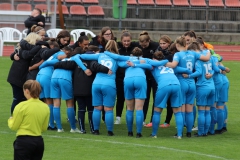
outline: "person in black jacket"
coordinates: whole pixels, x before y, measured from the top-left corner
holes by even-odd
[[[152,59],[152,57],[156,49],[158,48],[159,44],[159,43],[152,41],[151,41],[150,37],[146,31],[144,31],[140,33],[138,45],[139,48],[142,49],[143,54],[143,58],[147,58]],[[145,100],[143,108],[144,118],[144,124],[145,126],[145,122],[148,110],[150,97],[151,90],[152,88],[153,102],[154,102],[156,90],[157,90],[157,84],[150,71],[146,70],[146,74],[147,86],[147,98]],[[154,108],[154,103],[153,106]]]
[[[87,51],[89,44],[89,38],[87,37],[85,32],[81,32],[80,35],[79,39],[78,37],[78,41],[76,41],[73,45],[69,46],[74,49],[77,47],[81,47],[85,53]]]
[[[17,104],[24,100],[25,100],[25,96],[24,96],[22,87],[26,80],[26,78],[28,71],[29,65],[31,60],[35,55],[41,48],[41,46],[39,45],[35,45],[37,41],[41,39],[39,35],[35,33],[30,33],[25,39],[21,40],[19,47],[17,49],[16,48],[14,53],[12,53],[10,57],[13,62],[9,71],[7,81],[11,84],[13,93],[13,101],[11,107],[11,114],[12,114],[14,109]]]
[[[92,40],[89,45],[94,45],[98,47],[99,47],[100,51],[100,52],[104,52],[105,51],[105,47],[108,41],[111,40],[115,40],[116,42],[116,38],[115,38],[113,33],[110,27],[103,27],[100,33],[100,34],[95,37],[92,38]]]
[[[29,71],[27,76],[27,80],[36,80],[36,77],[39,71],[39,67],[42,63],[54,54],[59,51],[60,51],[59,46],[55,40],[53,39],[49,39],[48,37],[49,41],[40,41],[35,44],[39,45],[43,46],[42,47],[32,59],[29,66]]]
[[[118,67],[116,74],[116,85],[117,93],[116,110],[116,119],[114,123],[115,124],[121,124],[121,118],[124,105],[125,98],[124,95],[124,85],[123,81],[125,76],[125,72],[126,68]],[[122,31],[121,42],[118,42],[119,52],[120,55],[129,56],[136,45],[133,45],[136,43],[132,43],[132,38],[130,33],[126,30]]]
[[[91,76],[87,76],[84,71],[80,68],[78,66],[74,61],[67,61],[59,62],[55,64],[54,68],[60,68],[70,70],[74,70],[73,77],[73,92],[74,96],[77,101],[78,105],[78,120],[80,128],[81,133],[85,134],[86,133],[85,126],[85,116],[86,108],[87,106],[88,113],[88,117],[90,128],[90,132],[94,134],[94,129],[92,119],[92,115],[94,107],[92,105],[92,84],[97,72],[110,73],[112,72],[108,68],[100,64],[96,61],[88,61],[82,60],[82,61],[87,68],[91,70],[93,74]],[[96,46],[89,46],[88,51],[84,54],[94,54],[96,50]],[[74,51],[76,53],[81,53],[82,49],[80,47],[76,47]]]
[[[45,26],[45,18],[42,14],[42,11],[40,9],[36,8],[34,8],[31,14],[28,19],[24,21],[25,27],[28,28],[27,36],[31,31],[31,27],[34,25],[36,25],[40,26],[44,28]]]

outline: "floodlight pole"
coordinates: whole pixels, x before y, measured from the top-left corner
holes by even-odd
[[[119,32],[121,30],[122,26],[122,0],[119,0]]]
[[[208,33],[208,21],[209,7],[209,0],[206,0],[207,5],[206,12],[206,25],[205,32]]]

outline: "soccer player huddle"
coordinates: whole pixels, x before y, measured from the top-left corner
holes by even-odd
[[[83,31],[79,36],[78,41],[70,45],[71,38],[70,34],[67,30],[63,30],[58,34],[56,38],[44,38],[45,30],[39,26],[33,26],[27,37],[20,42],[18,47],[10,58],[14,61],[9,72],[8,81],[11,85],[13,90],[13,100],[11,110],[12,114],[16,105],[25,99],[22,87],[26,80],[35,80],[41,85],[41,92],[39,97],[49,106],[50,114],[48,130],[55,130],[58,132],[64,132],[61,120],[61,99],[66,101],[67,111],[67,115],[70,126],[70,132],[86,134],[85,123],[85,113],[87,108],[90,133],[96,135],[100,135],[101,118],[106,125],[108,136],[114,136],[113,129],[114,124],[120,124],[124,105],[124,101],[127,108],[126,113],[127,136],[133,136],[134,109],[136,112],[135,116],[136,124],[136,138],[142,137],[142,132],[143,126],[148,127],[152,127],[152,132],[149,136],[156,139],[159,127],[169,127],[172,114],[174,114],[177,129],[175,137],[179,139],[183,138],[183,128],[186,127],[187,131],[186,136],[191,137],[191,133],[194,126],[196,115],[196,107],[197,105],[198,125],[198,130],[195,136],[200,137],[209,135],[220,134],[226,131],[227,111],[227,107],[229,83],[226,73],[230,73],[230,69],[223,65],[221,56],[215,53],[212,45],[205,42],[201,37],[197,37],[193,31],[189,31],[178,37],[173,42],[168,35],[161,36],[158,42],[153,42],[146,31],[140,33],[138,41],[133,41],[129,31],[124,30],[118,43],[110,27],[103,27],[100,33],[90,41],[87,35]],[[153,97],[153,103],[150,123],[145,125],[151,92]],[[167,108],[167,120],[164,124],[160,125],[161,114],[164,108]],[[114,123],[114,111],[113,111],[116,101],[116,120]],[[75,125],[77,120],[79,128]],[[77,102],[77,109],[74,107]]]

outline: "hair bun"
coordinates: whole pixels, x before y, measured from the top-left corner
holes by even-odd
[[[86,33],[85,32],[81,32],[80,35],[81,36],[86,36]]]

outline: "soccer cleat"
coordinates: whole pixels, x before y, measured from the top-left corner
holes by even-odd
[[[51,131],[56,130],[57,130],[57,127],[53,127],[53,128],[49,126],[48,126],[47,130],[53,130]]]
[[[151,128],[152,126],[152,122],[149,123],[144,125],[144,127]]]
[[[208,132],[207,135],[215,135],[215,133]]]
[[[80,130],[81,135],[82,134],[86,134],[86,131],[84,130]]]
[[[108,131],[108,136],[114,136],[114,133],[112,131]]]
[[[186,136],[190,138],[191,136],[191,132],[187,132],[186,135]]]
[[[221,130],[215,130],[215,134],[222,134],[223,132],[222,128]]]
[[[225,127],[223,127],[222,130],[222,132],[227,132],[227,128]]]
[[[133,137],[133,132],[128,132],[128,136],[130,137]]]
[[[142,134],[141,133],[137,133],[136,136],[136,138],[141,138],[142,136]]]
[[[71,129],[70,132],[73,133],[83,133],[77,128],[75,129]]]
[[[170,124],[166,123],[162,124],[158,127],[164,128],[166,128],[170,127]]]
[[[195,133],[194,136],[197,137],[203,137],[204,135],[205,134],[200,135],[197,133]]]
[[[153,138],[157,138],[157,136],[155,135],[150,134],[150,137]]]
[[[182,139],[182,136],[178,136],[176,133],[173,137],[178,139]]]
[[[64,132],[64,130],[62,129],[57,129],[57,132],[61,133],[59,132]]]
[[[114,123],[115,124],[121,124],[121,117],[116,117],[116,119]]]
[[[96,130],[92,133],[95,135],[99,135],[99,133],[100,135],[99,130]]]
[[[198,127],[194,127],[193,126],[192,131],[198,131]]]

